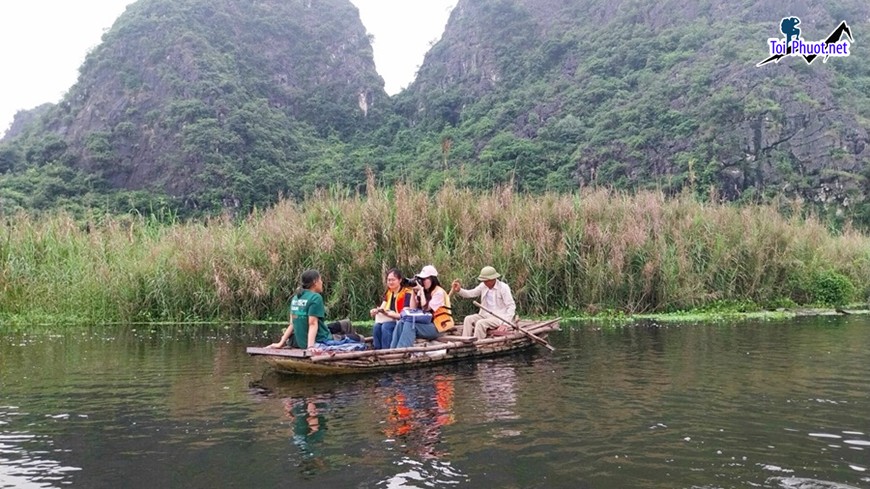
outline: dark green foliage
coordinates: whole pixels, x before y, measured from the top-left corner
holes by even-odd
[[[829,306],[843,306],[849,304],[854,298],[856,290],[850,279],[842,274],[832,270],[825,270],[817,273],[813,276],[811,286],[811,292],[815,302],[821,304]]]
[[[67,152],[68,144],[61,138],[52,134],[48,134],[43,137],[34,141],[25,151],[25,160],[28,166],[39,167],[47,164],[60,162],[67,157]]]
[[[0,146],[0,174],[2,174],[14,171],[18,166],[22,164],[22,158],[17,148],[10,146]]]
[[[96,198],[95,191],[99,190],[100,179],[60,164],[47,164],[38,169],[32,168],[22,172],[0,178],[0,200],[3,211],[11,213],[19,209],[48,209],[52,208],[79,211],[86,207],[100,206],[100,201]]]

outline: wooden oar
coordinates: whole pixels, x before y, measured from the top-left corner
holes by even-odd
[[[496,318],[518,330],[530,338],[534,341],[544,346],[551,351],[555,350],[547,341],[523,329],[511,321],[505,319],[499,316],[491,311],[487,309],[478,302],[474,301],[473,304],[477,307],[491,315]]]

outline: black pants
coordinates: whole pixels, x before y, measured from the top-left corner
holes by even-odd
[[[355,333],[355,330],[351,324],[350,319],[346,319],[334,322],[333,322],[326,325],[329,330],[331,334],[346,334]]]

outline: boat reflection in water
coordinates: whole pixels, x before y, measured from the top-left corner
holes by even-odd
[[[518,420],[519,416],[515,412],[517,400],[517,375],[514,367],[510,365],[503,365],[496,362],[481,362],[477,365],[476,376],[480,386],[480,397],[483,402],[483,411],[485,419],[480,422],[493,426],[491,432],[493,437],[498,438],[518,436],[522,434],[517,423],[502,423],[511,420]]]
[[[454,467],[450,460],[450,453],[443,441],[443,430],[455,422],[454,397],[456,375],[448,369],[433,371],[420,370],[407,373],[358,378],[350,382],[337,383],[335,379],[289,376],[266,372],[262,379],[250,385],[251,394],[268,404],[280,403],[281,415],[292,426],[290,436],[294,449],[288,452],[288,462],[298,468],[300,474],[305,477],[349,469],[371,471],[377,486],[400,487],[414,486],[420,480],[432,485],[453,484],[466,481],[467,477]],[[352,438],[347,437],[352,433],[358,434]]]
[[[302,475],[309,476],[327,471],[330,467],[324,454],[330,412],[335,404],[336,397],[342,396],[341,391],[330,391],[330,384],[311,382],[294,382],[286,377],[267,371],[261,379],[250,383],[249,392],[253,397],[267,405],[275,406],[268,410],[274,413],[280,409],[279,419],[286,421],[282,425],[288,428],[279,430],[282,438],[286,437],[295,449],[288,451],[288,462],[293,466],[297,467]]]
[[[299,466],[303,474],[311,475],[324,469],[327,465],[323,457],[319,455],[317,445],[323,440],[327,428],[326,423],[327,419],[328,399],[324,396],[315,396],[297,399],[289,398],[282,399],[285,414],[293,423],[292,443],[298,448],[301,455],[301,460]]]
[[[394,463],[402,470],[377,484],[389,487],[416,487],[415,482],[424,482],[429,486],[454,484],[467,480],[466,476],[450,463],[449,453],[442,442],[443,428],[455,422],[454,400],[455,375],[451,374],[436,374],[413,382],[396,382],[390,379],[384,379],[378,389],[385,397],[386,419],[383,430],[387,443],[392,445],[391,450],[401,453],[402,457]]]

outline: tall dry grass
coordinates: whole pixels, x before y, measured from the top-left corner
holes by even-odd
[[[508,187],[485,192],[456,188],[448,183],[434,196],[406,185],[377,189],[371,181],[366,196],[343,191],[321,191],[300,204],[286,201],[237,223],[220,217],[199,222],[163,224],[144,217],[106,217],[86,225],[62,214],[37,219],[24,214],[8,217],[0,235],[0,320],[167,321],[286,318],[286,302],[304,268],[321,269],[327,286],[325,296],[331,316],[362,318],[383,292],[382,272],[395,265],[410,273],[429,263],[435,264],[445,282],[457,277],[470,287],[482,265],[493,264],[513,288],[522,314],[618,310],[630,313],[698,308],[720,301],[750,301],[762,305],[786,302],[813,302],[812,277],[831,270],[846,276],[856,287],[855,300],[870,294],[870,238],[852,229],[835,235],[814,218],[785,217],[770,206],[738,206],[697,200],[688,196],[667,199],[656,191],[631,194],[599,189],[576,194],[515,195]],[[459,301],[458,314],[470,311],[469,301]]]

